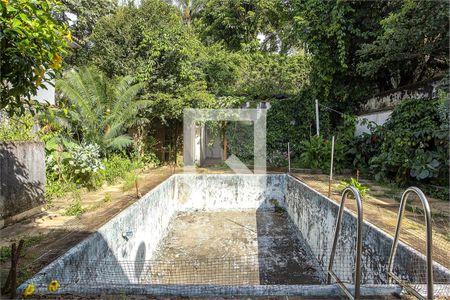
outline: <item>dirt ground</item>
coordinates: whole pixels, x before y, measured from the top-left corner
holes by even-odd
[[[361,180],[362,184],[370,189],[367,199],[364,201],[363,206],[364,219],[380,228],[389,234],[394,235],[397,222],[397,216],[399,205],[399,201],[403,190],[378,185],[377,183],[367,180]],[[432,198],[428,198],[432,212],[433,218],[433,259],[448,268],[450,268],[450,243],[449,239],[450,225],[450,207],[448,202]],[[402,223],[400,240],[422,253],[426,252],[425,231],[425,224],[420,201],[416,197],[410,196],[410,205],[405,212],[405,217]],[[328,176],[324,175],[307,175],[298,173],[293,175],[317,191],[328,197]],[[334,177],[331,187],[331,199],[339,203],[341,198],[341,192],[343,187],[340,183],[344,177]],[[353,201],[346,201],[346,207],[356,214],[356,203]]]
[[[78,217],[64,215],[65,210],[70,204],[70,195],[64,198],[54,200],[51,208],[34,217],[4,228],[0,230],[0,246],[7,246],[24,238],[26,246],[19,261],[19,283],[31,277],[38,271],[71,248],[138,199],[135,190],[122,191],[122,183],[110,186],[106,186],[96,191],[82,193],[81,203],[86,212]],[[172,175],[172,171],[168,166],[155,169],[144,171],[139,175],[139,193],[144,194]],[[10,260],[8,259],[0,263],[0,278],[2,287],[9,270]],[[107,202],[105,202],[105,195],[110,195]]]

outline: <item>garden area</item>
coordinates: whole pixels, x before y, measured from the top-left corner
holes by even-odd
[[[13,293],[18,286],[133,204],[174,174],[183,172],[183,109],[261,109],[267,112],[266,134],[267,172],[272,174],[289,173],[321,194],[339,204],[341,192],[348,184],[354,186],[362,196],[367,221],[394,235],[401,193],[411,185],[420,188],[429,199],[433,221],[434,260],[446,268],[450,267],[449,155],[450,101],[448,4],[443,1],[371,1],[193,0],[189,1],[135,0],[0,0],[0,163],[2,209],[0,235],[0,268],[2,295]],[[207,133],[205,159],[196,164],[199,174],[219,174],[232,172],[224,161],[235,154],[251,171],[255,163],[254,124],[250,122],[209,121],[203,124]],[[424,211],[417,198],[406,206],[403,242],[422,253],[426,253]],[[21,202],[16,186],[30,180],[22,192],[31,195]],[[12,263],[20,259],[16,284],[12,284]],[[21,242],[21,254],[16,259],[10,244]],[[382,120],[368,117],[386,112],[388,116]],[[32,172],[41,172],[40,177],[31,183]],[[347,203],[348,210],[356,212],[355,203]],[[11,212],[6,208],[7,196],[11,198]],[[335,178],[328,177],[331,169]]]

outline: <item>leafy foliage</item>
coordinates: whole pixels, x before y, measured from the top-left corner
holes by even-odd
[[[138,7],[130,6],[122,7],[113,15],[100,20],[90,38],[93,43],[91,51],[91,61],[109,76],[133,75],[142,84],[144,97],[151,100],[152,117],[156,116],[164,121],[168,119],[180,119],[184,107],[211,107],[214,102],[214,96],[207,91],[207,84],[204,77],[199,60],[204,56],[204,48],[183,24],[176,8],[160,0],[146,0]]]
[[[64,63],[73,66],[80,66],[86,64],[90,46],[89,37],[100,18],[114,13],[118,5],[116,0],[98,0],[94,1],[88,0],[62,0],[61,12],[57,14],[57,18],[63,22],[69,24],[72,39],[74,43],[68,52],[68,54],[64,60]]]
[[[132,79],[129,77],[119,78],[111,84],[108,83],[108,79],[100,72],[93,68],[88,68],[84,67],[78,71],[72,70],[66,73],[63,79],[57,81],[57,85],[62,92],[70,108],[68,121],[81,140],[87,143],[98,144],[103,152],[123,149],[132,144],[132,138],[124,132],[141,108],[148,106],[148,101],[140,100],[136,100],[137,95],[142,88],[142,84],[132,84]]]
[[[227,48],[232,50],[249,49],[259,49],[258,35],[269,21],[268,16],[275,10],[275,6],[276,1],[270,0],[256,0],[252,1],[244,0],[228,0],[222,1],[208,0],[205,4],[201,13],[200,20],[197,25],[201,28],[201,34],[204,40],[208,44],[212,44],[216,42],[223,42]]]
[[[69,174],[73,178],[75,182],[90,182],[93,175],[104,167],[100,159],[100,147],[95,144],[83,144],[74,146],[69,150],[70,156],[68,159],[68,167]]]
[[[358,191],[362,201],[366,200],[367,197],[367,193],[371,190],[369,188],[364,186],[356,179],[352,177],[348,180],[345,180],[341,181],[340,185],[341,189],[343,189],[348,186],[352,186]]]
[[[332,145],[330,140],[325,139],[321,136],[314,136],[309,140],[305,140],[300,143],[300,149],[299,164],[303,167],[314,169],[320,169],[325,172],[329,172],[330,166],[331,155]],[[336,138],[334,148],[334,162],[333,167],[335,171],[339,172],[344,167],[345,157],[345,149],[343,144]]]
[[[448,110],[446,120],[441,120],[440,109],[443,101],[438,99],[432,100],[416,100],[412,99],[401,102],[394,110],[388,121],[374,132],[374,136],[380,140],[379,147],[375,156],[370,159],[369,163],[372,171],[377,179],[395,178],[397,182],[405,183],[409,180],[410,176],[420,181],[433,179],[439,181],[448,177],[448,130],[441,127],[444,122],[448,122]]]
[[[62,59],[67,47],[67,40],[70,40],[70,35],[65,25],[58,23],[52,13],[60,9],[59,1],[54,0],[17,0],[13,1],[0,1],[0,44],[1,50],[0,105],[0,109],[5,109],[11,116],[15,113],[21,114],[25,112],[25,104],[32,104],[30,100],[39,87],[45,88],[44,83],[55,77],[55,72],[61,67]]]
[[[0,141],[27,141],[32,140],[37,137],[32,133],[35,122],[33,116],[29,113],[25,113],[20,116],[15,116],[8,118],[5,116],[2,117],[0,113]]]
[[[394,88],[398,86],[432,77],[443,72],[447,71],[449,63],[448,52],[449,52],[448,3],[441,1],[434,2],[421,0],[407,0],[401,2],[400,8],[379,21],[382,27],[381,32],[372,43],[363,45],[358,53],[361,58],[358,68],[363,75],[373,78],[382,74],[389,74]]]

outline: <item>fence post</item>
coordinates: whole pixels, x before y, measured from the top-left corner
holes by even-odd
[[[291,171],[290,155],[290,146],[289,141],[287,147],[288,145],[288,173],[292,172]]]
[[[331,185],[333,174],[333,169],[334,151],[334,145],[335,139],[333,135],[332,137],[332,141],[331,158],[330,171],[329,182],[328,193],[328,197],[332,196],[331,195]]]
[[[315,104],[316,120],[316,134],[318,137],[320,132],[319,127],[319,104],[317,99],[315,100]]]

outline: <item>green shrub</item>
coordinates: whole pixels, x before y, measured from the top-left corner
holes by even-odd
[[[95,181],[93,179],[95,173],[104,168],[104,167],[100,158],[100,147],[95,144],[84,144],[79,145],[73,145],[69,148],[69,152],[70,156],[67,158],[66,171],[70,178],[75,182],[83,185],[89,187],[96,187]]]
[[[12,117],[7,117],[0,114],[0,141],[27,141],[32,140],[36,137],[32,132],[33,127],[35,123],[33,117],[31,113],[27,113],[19,117],[18,116]]]
[[[62,197],[63,196],[67,193],[76,189],[76,183],[68,181],[60,180],[53,174],[47,172],[45,195],[46,202],[48,206],[52,206],[52,201],[56,198]]]
[[[331,155],[332,145],[331,140],[325,139],[321,136],[314,136],[309,140],[305,140],[300,143],[300,155],[298,161],[301,167],[315,169],[320,169],[324,172],[328,172],[330,168]],[[345,166],[345,148],[343,144],[336,137],[334,148],[334,158],[333,169],[337,172],[341,171]]]
[[[374,132],[371,138],[379,140],[379,146],[376,154],[369,161],[370,168],[376,180],[383,180],[393,179],[399,183],[407,183],[413,180],[448,185],[448,128],[442,125],[448,124],[448,107],[446,116],[440,113],[446,105],[442,102],[449,100],[411,100],[403,100],[394,110],[388,121]]]
[[[72,192],[73,199],[71,205],[64,211],[64,215],[67,216],[79,216],[83,214],[86,210],[82,207],[81,202],[81,195],[79,191],[77,190]]]
[[[138,176],[135,172],[132,171],[128,173],[127,174],[125,177],[124,184],[123,182],[122,189],[124,191],[128,191],[135,187],[136,181],[137,181],[139,177]]]
[[[132,161],[127,157],[123,155],[114,155],[104,160],[103,163],[105,168],[101,173],[108,184],[112,184],[116,183],[119,179],[125,179],[125,178],[129,172],[142,166],[142,163],[136,161]]]
[[[103,202],[106,203],[110,202],[112,200],[112,196],[110,192],[106,192],[103,199]]]
[[[366,200],[367,196],[367,194],[370,190],[369,188],[362,185],[358,180],[354,178],[350,178],[349,180],[344,180],[340,182],[340,188],[343,189],[350,185],[351,186],[353,186],[359,193],[362,201]]]

